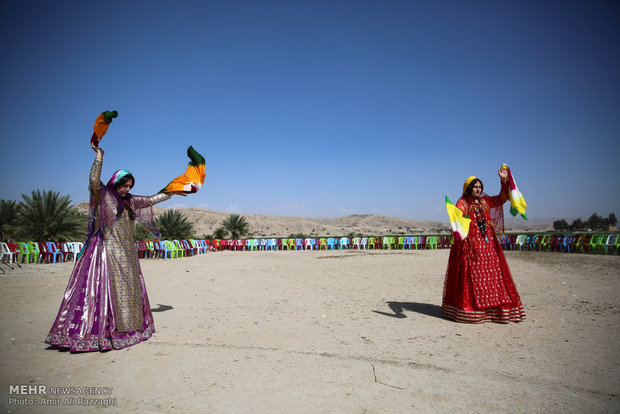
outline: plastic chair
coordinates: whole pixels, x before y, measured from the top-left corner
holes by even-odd
[[[20,249],[20,262],[23,263],[32,263],[33,259],[33,255],[34,256],[32,252],[30,252],[30,248],[27,244],[23,242],[19,242],[18,245]]]
[[[17,263],[19,260],[19,256],[20,252],[19,247],[15,244],[9,244],[4,242],[0,242],[0,250],[1,254],[0,261],[4,262],[8,259],[8,263]]]
[[[256,239],[248,239],[247,242],[247,247],[248,251],[257,251],[258,249],[258,240]]]
[[[566,235],[562,234],[558,234],[556,235],[552,235],[549,242],[550,247],[551,251],[560,252],[560,249],[561,245],[566,237]]]
[[[344,249],[349,250],[351,246],[350,243],[350,239],[346,237],[342,237],[339,241],[339,247],[342,251]]]
[[[316,243],[316,240],[313,238],[305,238],[304,240],[304,244],[305,250],[313,250]]]
[[[267,244],[268,250],[273,251],[273,250],[277,250],[277,243],[276,239],[272,238],[273,239],[268,239],[268,243]]]
[[[551,235],[547,234],[540,236],[539,237],[537,246],[537,250],[542,251],[551,251]]]
[[[524,247],[527,236],[522,234],[521,235],[517,235],[515,242],[513,245],[513,250],[524,250]]]
[[[416,248],[421,250],[424,249],[425,249],[427,236],[418,236],[417,239],[416,244]]]
[[[356,237],[358,238],[353,238],[351,241],[352,244],[351,245],[352,248],[357,250],[361,250],[362,240],[362,238]]]
[[[295,241],[295,249],[298,250],[304,250],[304,239],[300,238],[296,238]]]
[[[287,239],[283,239],[282,242],[281,246],[282,250],[288,250],[286,251],[296,250],[295,243],[295,239],[289,238],[285,238]]]
[[[537,248],[538,240],[540,236],[536,234],[531,234],[527,236],[525,244],[526,249],[530,251],[537,250]]]
[[[337,249],[337,244],[336,239],[332,238],[327,238],[326,242],[327,248],[327,250],[333,250]]]
[[[47,246],[47,250],[52,260],[52,264],[57,262],[55,261],[62,262],[62,252],[56,243],[52,242],[48,242],[44,244],[48,245]]]
[[[603,245],[608,235],[606,234],[595,234],[590,240],[589,246],[587,247],[588,253],[596,254],[599,254],[603,249]]]
[[[368,239],[367,237],[363,237],[361,240],[361,249],[366,250],[368,249]]]
[[[451,246],[451,236],[445,235],[438,237],[437,245],[439,249],[450,248]]]
[[[376,248],[375,237],[369,237],[368,240],[368,249],[370,249],[374,250]]]
[[[437,245],[438,237],[436,236],[428,236],[426,242],[426,249],[430,249],[434,250],[437,249]]]
[[[41,259],[40,254],[41,254],[40,249],[37,243],[35,242],[29,242],[26,244],[28,244],[30,248],[30,252],[34,254],[34,263],[38,263]]]
[[[576,246],[576,250],[580,253],[587,253],[587,248],[590,242],[591,237],[592,239],[592,234],[583,234],[578,238]]]
[[[605,239],[601,246],[602,246],[602,253],[609,255],[613,255],[615,252],[615,248],[617,244],[619,236],[618,234],[609,234]]]
[[[383,237],[381,238],[382,244],[382,248],[390,250],[395,248],[396,242],[395,237]]]
[[[172,259],[177,257],[177,252],[175,247],[174,247],[172,242],[167,240],[163,240],[165,241],[161,241],[161,245],[164,250],[164,257]]]
[[[575,236],[571,234],[566,234],[563,239],[559,245],[558,250],[560,252],[567,252],[567,253],[571,251],[571,244]]]
[[[60,250],[62,254],[62,261],[65,262],[71,260],[73,254],[72,247],[72,242],[63,242],[59,243]]]
[[[39,251],[37,262],[41,261],[41,263],[50,263],[52,255],[48,250],[48,245],[44,242],[36,242],[36,244],[38,248],[38,253]]]
[[[79,254],[84,246],[84,243],[80,242],[73,242],[71,245],[73,256],[74,263],[76,261],[77,261]]]
[[[185,240],[180,240],[180,244],[183,249],[184,249],[186,257],[187,256],[194,256],[198,254],[198,248],[192,245],[189,241]]]
[[[318,250],[327,250],[327,238],[319,238],[318,241]]]
[[[150,251],[145,241],[139,241],[137,242],[138,256],[140,258],[146,258],[150,257]]]
[[[380,237],[375,237],[374,244],[375,245],[375,249],[379,249],[379,250],[383,248],[383,244],[382,239],[384,238]]]
[[[514,245],[517,239],[517,235],[505,235],[504,242],[502,246],[503,250],[514,250]]]
[[[413,237],[409,236],[407,236],[404,241],[403,244],[403,249],[412,250],[413,248]]]

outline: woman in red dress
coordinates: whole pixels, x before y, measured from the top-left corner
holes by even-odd
[[[463,187],[463,195],[455,206],[471,219],[468,236],[462,241],[457,237],[451,249],[444,287],[442,307],[443,315],[458,322],[471,323],[480,323],[489,321],[504,323],[522,321],[525,317],[525,313],[496,233],[503,233],[503,205],[508,199],[509,190],[507,170],[500,169],[498,173],[501,179],[501,191],[499,195],[491,197],[483,192],[483,183],[474,176],[468,178]]]

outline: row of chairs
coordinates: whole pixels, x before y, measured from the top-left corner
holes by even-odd
[[[433,236],[330,238],[275,238],[253,239],[227,239],[205,240],[201,239],[144,241],[136,242],[138,258],[155,258],[168,259],[192,256],[213,251],[257,251],[328,250],[388,250],[397,249],[406,250],[439,249],[450,248],[453,238],[447,235]],[[585,234],[518,234],[499,236],[503,250],[572,252],[596,254],[620,254],[620,235],[607,233]],[[11,263],[53,263],[75,261],[83,246],[82,242],[30,242],[10,243],[0,242],[0,261]]]
[[[28,242],[10,243],[0,242],[0,261],[11,263],[54,263],[71,261],[75,261],[79,252],[83,246],[83,242]]]
[[[136,242],[136,246],[139,258],[156,258],[167,259],[187,257],[205,253],[211,250],[208,240],[191,239],[187,240],[170,240],[142,241]]]
[[[220,251],[224,250],[241,251],[304,250],[347,250],[351,249],[362,250],[368,250],[417,249],[427,249],[450,248],[451,236],[418,236],[396,237],[364,237],[350,238],[346,237],[336,238],[283,238],[245,239],[207,240],[211,251]]]
[[[570,253],[578,253],[601,254],[613,255],[620,253],[620,235],[615,233],[585,233],[581,234],[533,234],[505,235],[499,238],[504,250],[550,251]]]

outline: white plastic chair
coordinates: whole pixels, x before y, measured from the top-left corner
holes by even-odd
[[[9,248],[7,243],[1,241],[0,246],[0,262],[4,262],[5,258],[5,256],[8,256],[9,263],[15,263],[17,262],[16,257],[18,257],[19,253],[17,252],[11,252],[10,248]]]

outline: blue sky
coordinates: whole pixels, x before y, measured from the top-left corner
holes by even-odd
[[[464,179],[473,174],[483,179],[487,193],[499,192],[498,166],[508,162],[526,199],[529,217],[587,217],[594,212],[620,214],[620,180],[617,168],[620,146],[620,7],[613,1],[233,1],[56,1],[8,0],[0,2],[0,33],[3,39],[0,105],[0,199],[18,199],[35,189],[59,191],[78,203],[88,200],[88,172],[94,156],[89,142],[95,117],[104,110],[120,111],[101,143],[105,153],[102,178],[105,182],[116,169],[127,168],[136,176],[135,194],[153,194],[186,169],[186,148],[192,144],[207,160],[207,181],[199,193],[167,202],[162,207],[199,207],[228,212],[326,217],[374,213],[403,218],[447,221],[443,195],[457,201]]]

